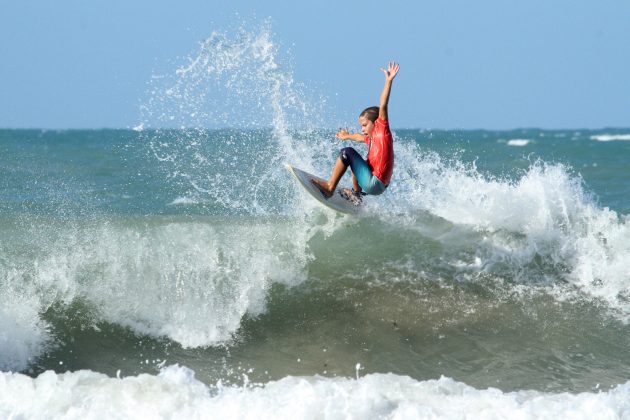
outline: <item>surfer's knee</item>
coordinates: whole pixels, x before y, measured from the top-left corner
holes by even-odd
[[[356,150],[351,147],[347,147],[340,150],[339,157],[345,166],[349,166],[353,157],[354,154],[357,153]]]

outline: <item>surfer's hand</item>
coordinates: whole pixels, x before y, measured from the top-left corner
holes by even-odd
[[[399,70],[399,64],[395,62],[390,62],[388,64],[388,68],[386,69],[382,68],[380,69],[384,74],[387,82],[388,81],[392,81],[396,76]]]
[[[337,138],[342,140],[346,140],[350,138],[349,131],[348,133],[347,129],[339,129],[339,130],[336,135]]]

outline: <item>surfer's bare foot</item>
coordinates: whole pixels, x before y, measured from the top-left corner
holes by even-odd
[[[326,198],[330,198],[334,192],[330,191],[329,186],[327,182],[315,179],[311,179],[311,183],[312,183],[319,188],[322,193]]]

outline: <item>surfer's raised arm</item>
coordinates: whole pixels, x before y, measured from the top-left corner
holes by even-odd
[[[399,64],[395,62],[390,62],[387,69],[381,68],[381,70],[385,76],[385,83],[380,99],[379,114],[379,118],[383,119],[384,121],[388,121],[388,110],[387,108],[393,80],[396,76],[399,70]]]

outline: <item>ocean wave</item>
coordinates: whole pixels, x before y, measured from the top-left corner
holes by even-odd
[[[98,307],[104,319],[153,336],[166,336],[186,347],[208,346],[229,340],[240,325],[242,317],[246,314],[254,316],[264,312],[268,290],[274,282],[297,284],[303,280],[303,246],[297,245],[303,238],[290,229],[281,229],[275,225],[260,225],[226,226],[191,223],[151,227],[143,231],[109,229],[99,235],[101,239],[82,248],[67,250],[71,253],[80,252],[71,258],[80,262],[76,272],[68,273],[78,282],[81,270],[94,270],[96,280],[84,285],[80,294]],[[277,242],[269,246],[273,237]],[[284,247],[283,243],[296,245]],[[273,253],[272,248],[282,248]]]
[[[58,374],[48,370],[35,378],[19,374],[0,373],[0,417],[106,418],[293,418],[297,419],[316,418],[394,418],[398,419],[435,418],[515,418],[530,419],[571,417],[577,419],[608,418],[624,418],[630,415],[630,382],[605,390],[577,393],[547,393],[527,390],[506,392],[493,388],[480,390],[446,377],[435,380],[418,381],[408,377],[391,374],[371,374],[361,378],[289,377],[264,384],[247,384],[241,387],[223,386],[220,382],[212,386],[208,386],[197,380],[192,370],[174,365],[164,369],[157,375],[144,374],[115,379],[88,370]]]
[[[488,274],[506,280],[508,290],[514,283],[534,286],[572,284],[587,297],[601,300],[625,319],[630,314],[628,265],[630,248],[626,239],[630,233],[628,219],[598,205],[579,179],[566,166],[537,162],[515,179],[491,178],[470,165],[400,143],[401,156],[396,177],[386,195],[366,202],[366,213],[356,220],[338,216],[305,199],[292,202],[291,216],[210,218],[199,222],[152,218],[43,225],[32,222],[29,233],[20,230],[13,236],[29,238],[33,254],[7,265],[13,250],[0,259],[4,273],[13,273],[13,279],[5,278],[5,296],[23,296],[32,311],[26,314],[16,306],[7,306],[1,318],[13,324],[3,362],[4,369],[21,370],[44,349],[49,336],[40,315],[56,302],[65,305],[78,299],[88,304],[97,319],[130,328],[136,333],[168,338],[186,347],[203,347],[230,343],[245,317],[264,314],[272,284],[299,285],[308,278],[328,278],[351,273],[361,261],[381,281],[390,281],[389,270],[407,261],[418,267],[417,278],[440,280],[443,273],[469,273],[447,282]],[[390,245],[385,253],[378,245],[354,250],[351,243],[378,243],[380,237],[403,238],[419,234],[410,243],[420,244],[428,237],[445,245],[438,253],[426,256],[424,247]],[[32,285],[21,290],[16,285]]]
[[[398,174],[389,190],[387,200],[377,209],[396,220],[395,214],[410,214],[420,209],[460,226],[468,226],[473,230],[481,233],[474,255],[470,255],[471,263],[478,257],[480,270],[492,272],[494,268],[507,266],[508,277],[528,282],[550,281],[537,271],[530,275],[523,269],[539,258],[554,269],[552,282],[569,282],[590,296],[600,299],[621,312],[624,319],[630,315],[630,277],[628,273],[630,257],[630,246],[625,239],[630,233],[630,219],[607,208],[600,208],[595,197],[587,191],[580,177],[572,174],[570,168],[563,165],[535,162],[522,176],[513,178],[490,177],[480,172],[474,164],[446,160],[436,153],[418,151],[415,145],[399,145],[399,149],[408,148],[398,155],[404,159],[397,166]],[[401,223],[410,223],[410,218],[404,216],[399,219]]]
[[[30,241],[23,246],[30,251],[17,261],[12,256],[20,253],[14,244],[1,251],[0,267],[5,274],[3,296],[23,296],[32,312],[20,312],[20,306],[7,306],[0,322],[11,323],[1,361],[5,369],[23,370],[31,360],[44,352],[50,336],[41,315],[56,302],[65,305],[77,300],[87,303],[97,320],[127,327],[137,333],[170,339],[186,347],[207,347],[231,342],[246,317],[263,314],[273,284],[298,285],[310,278],[325,279],[354,274],[359,263],[382,282],[393,281],[388,273],[409,261],[417,282],[426,279],[456,281],[490,275],[505,281],[507,290],[515,284],[530,286],[571,284],[587,298],[601,300],[625,320],[630,314],[629,243],[630,226],[629,219],[601,206],[568,167],[536,161],[518,176],[507,178],[487,176],[474,165],[420,150],[416,144],[397,142],[398,169],[386,194],[366,200],[365,213],[357,219],[343,217],[321,208],[295,188],[291,200],[265,195],[271,202],[259,216],[227,216],[180,220],[149,217],[60,222],[56,225],[25,218],[5,233]],[[421,244],[428,238],[445,245],[430,256]],[[287,191],[291,191],[291,178],[287,176],[278,182]],[[385,251],[378,244],[384,236],[392,239]],[[241,201],[226,194],[226,205]],[[281,214],[267,214],[275,208]]]
[[[615,141],[630,141],[630,134],[601,134],[599,135],[593,135],[589,137],[593,140],[594,140],[602,142]]]
[[[0,258],[4,275],[0,282],[1,301],[0,316],[0,369],[24,370],[31,361],[43,353],[50,338],[42,314],[53,305],[67,306],[78,299],[88,305],[96,319],[131,328],[135,332],[155,337],[167,337],[186,347],[208,346],[228,342],[240,326],[241,320],[245,315],[256,316],[264,312],[269,288],[275,283],[294,285],[303,281],[308,258],[306,243],[309,233],[306,229],[298,230],[285,223],[222,223],[148,222],[138,224],[101,222],[97,226],[65,224],[43,227],[31,238],[39,247],[31,257],[9,263],[8,259]]]
[[[531,140],[527,139],[511,139],[507,141],[507,145],[510,146],[515,146],[520,147],[527,146],[529,143],[530,145]]]

